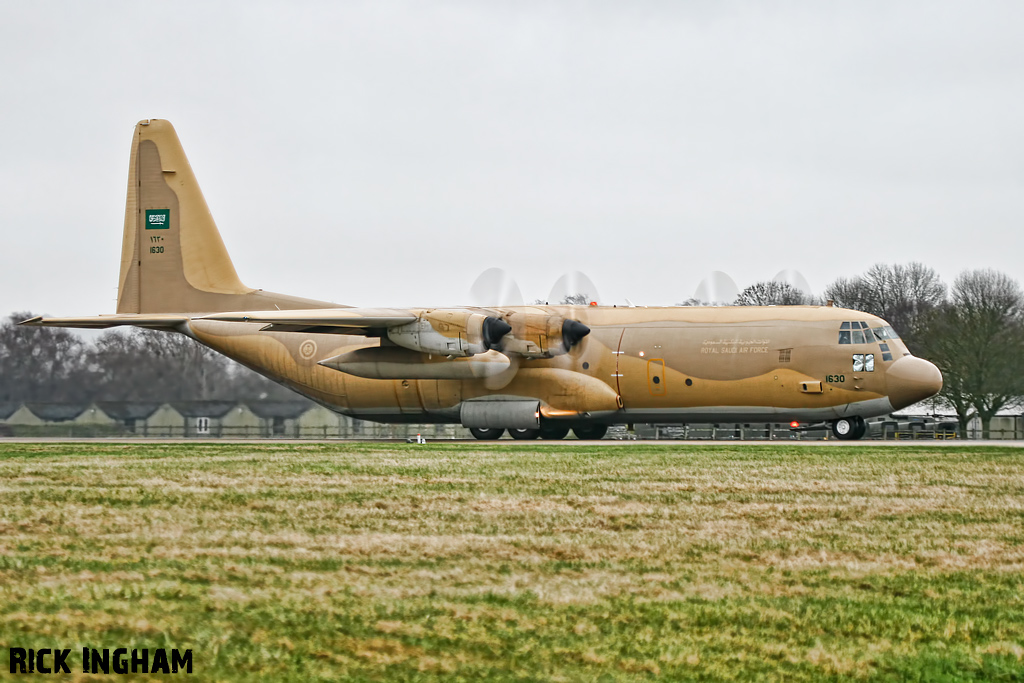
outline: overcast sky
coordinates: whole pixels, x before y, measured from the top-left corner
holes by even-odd
[[[1,1],[0,22],[0,310],[90,315],[114,310],[131,133],[139,118],[166,118],[174,123],[241,278],[252,287],[357,305],[450,305],[468,302],[470,285],[484,269],[499,265],[515,276],[526,299],[543,298],[563,272],[582,269],[594,280],[607,303],[670,304],[690,298],[709,271],[725,270],[741,287],[795,267],[819,293],[834,277],[855,275],[876,262],[924,261],[949,281],[964,268],[992,267],[1024,280],[1024,2],[416,2],[58,3]]]

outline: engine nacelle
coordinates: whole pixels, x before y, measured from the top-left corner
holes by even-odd
[[[528,358],[549,358],[566,353],[590,332],[590,328],[580,322],[553,315],[513,312],[506,315],[506,322],[511,323],[511,333],[503,339],[500,347],[503,352],[519,354]]]
[[[498,318],[458,309],[439,309],[425,312],[413,322],[387,329],[388,339],[399,346],[422,353],[454,357],[464,357],[479,354],[498,347],[501,338],[513,328]]]

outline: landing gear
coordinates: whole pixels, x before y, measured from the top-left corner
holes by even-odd
[[[843,418],[836,420],[832,423],[832,430],[835,437],[841,440],[856,440],[861,438],[866,434],[867,427],[862,417],[857,416],[849,418]]]
[[[505,430],[500,428],[470,428],[469,431],[477,440],[496,440],[501,437]]]
[[[547,440],[558,440],[563,439],[569,434],[570,426],[557,423],[546,423],[542,422],[540,429],[540,438]]]
[[[601,424],[586,424],[573,427],[573,431],[577,438],[581,440],[599,440],[603,438],[607,432],[609,426]]]
[[[541,429],[532,429],[528,428],[522,429],[512,429],[507,430],[512,438],[518,440],[528,440],[537,439],[541,434]]]

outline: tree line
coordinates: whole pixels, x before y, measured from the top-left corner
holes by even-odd
[[[162,402],[205,400],[295,400],[296,394],[181,334],[170,334],[135,328],[106,331],[90,342],[69,329],[20,327],[16,323],[31,317],[31,313],[14,313],[0,325],[0,402],[43,402],[84,403],[97,401]]]

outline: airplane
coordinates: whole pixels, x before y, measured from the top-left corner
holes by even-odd
[[[876,315],[830,306],[621,307],[589,305],[459,306],[448,308],[358,308],[268,292],[245,286],[239,279],[173,126],[167,120],[149,119],[137,123],[132,139],[116,313],[89,317],[33,318],[21,324],[95,329],[130,326],[183,334],[336,412],[356,418],[391,423],[456,423],[468,428],[475,438],[562,439],[572,430],[581,439],[602,439],[610,425],[641,423],[764,422],[830,426],[837,439],[859,439],[866,431],[865,418],[888,414],[937,394],[943,376],[932,362],[913,356],[890,325]]]

